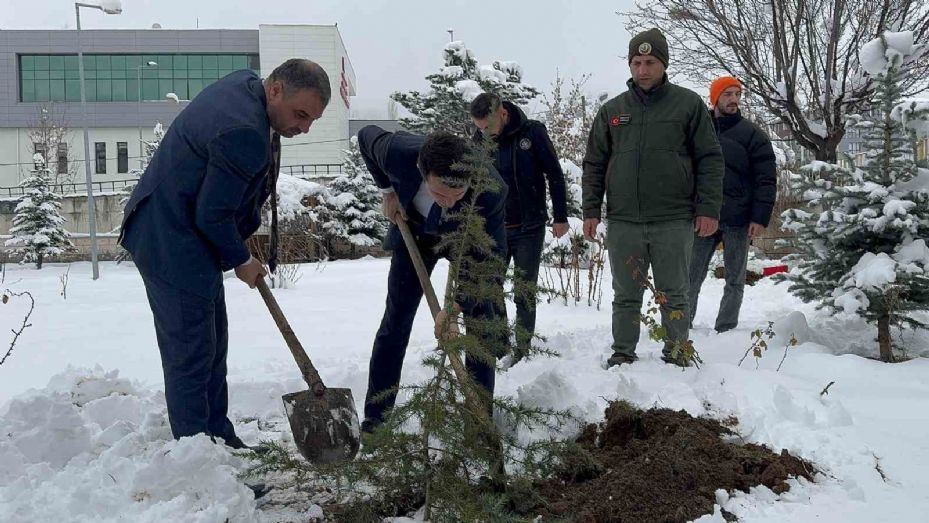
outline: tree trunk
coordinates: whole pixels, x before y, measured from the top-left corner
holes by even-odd
[[[820,143],[816,143],[812,149],[812,151],[816,160],[832,163],[836,163],[838,159],[838,148],[841,141],[845,134],[844,128],[841,132],[837,132],[826,139],[823,139]]]
[[[892,351],[890,331],[890,316],[885,315],[878,318],[878,338],[881,362],[894,362],[894,359]]]
[[[40,253],[37,257],[36,266],[37,270],[42,269],[43,257]]]

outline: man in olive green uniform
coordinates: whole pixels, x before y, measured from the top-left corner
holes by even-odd
[[[708,236],[716,232],[721,204],[724,163],[710,114],[698,94],[669,82],[665,72],[669,57],[667,41],[659,29],[651,29],[635,36],[630,42],[629,61],[632,78],[627,83],[629,90],[603,104],[592,126],[583,168],[583,206],[585,235],[592,239],[601,220],[603,199],[606,195],[607,246],[613,280],[613,354],[608,361],[610,366],[633,362],[640,333],[644,278],[651,266],[656,288],[665,294],[667,302],[662,305],[662,325],[668,334],[661,359],[670,363],[673,344],[688,340],[688,272],[694,235]]]

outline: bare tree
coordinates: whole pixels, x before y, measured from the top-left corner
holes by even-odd
[[[70,161],[71,143],[71,129],[67,118],[61,106],[51,103],[39,105],[35,116],[30,123],[28,134],[31,143],[27,144],[29,156],[40,154],[45,158],[49,172],[49,184],[54,187],[73,181],[75,162]]]
[[[542,104],[544,110],[540,117],[546,125],[559,158],[569,160],[576,165],[582,165],[591,125],[600,107],[607,97],[607,93],[601,93],[595,98],[588,98],[584,89],[591,75],[585,74],[579,79],[569,79],[567,85],[560,72],[556,72],[556,77],[551,86],[551,92],[543,95]]]
[[[837,147],[844,135],[846,117],[868,108],[874,93],[874,81],[859,68],[859,51],[862,45],[886,31],[913,31],[916,42],[925,42],[929,34],[929,3],[920,0],[639,0],[636,11],[627,13],[627,29],[633,33],[655,25],[665,31],[672,49],[672,69],[668,72],[678,78],[707,83],[718,74],[724,72],[740,79],[755,96],[750,100],[782,123],[799,145],[812,152],[817,160],[835,161]],[[904,90],[909,96],[921,92],[929,83],[929,46],[924,46],[924,51],[905,65],[914,72]]]
[[[19,338],[26,329],[33,325],[28,321],[34,311],[35,301],[31,293],[27,291],[17,293],[6,289],[0,295],[0,304],[5,305],[12,299],[16,298],[20,298],[24,296],[29,299],[30,303],[29,308],[25,315],[21,325],[18,329],[11,329],[13,337],[9,347],[0,359],[0,365],[3,365],[11,355]]]

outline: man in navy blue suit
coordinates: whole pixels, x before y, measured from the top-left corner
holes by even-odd
[[[228,336],[222,271],[234,270],[237,277],[252,288],[266,273],[261,263],[250,255],[244,241],[261,226],[261,207],[270,195],[274,204],[280,155],[280,136],[291,137],[307,132],[314,121],[320,118],[332,95],[328,76],[316,62],[293,58],[276,68],[264,82],[252,71],[236,71],[203,90],[175,119],[126,205],[120,242],[131,255],[143,279],[153,315],[164,375],[168,416],[174,438],[203,433],[224,440],[229,447],[244,448],[227,416],[228,402],[226,367]],[[274,271],[276,238],[276,209],[272,209],[272,250],[269,265]]]
[[[369,367],[369,378],[362,431],[370,432],[383,421],[387,412],[395,404],[395,393],[389,393],[399,385],[403,361],[416,312],[423,295],[412,261],[396,224],[397,219],[405,219],[410,226],[427,269],[431,273],[438,260],[446,254],[435,251],[441,235],[454,230],[459,224],[441,219],[445,212],[458,210],[461,201],[469,195],[468,179],[471,174],[451,168],[464,157],[468,143],[463,138],[442,132],[433,133],[427,137],[403,132],[391,133],[375,126],[367,126],[358,132],[359,149],[369,171],[384,195],[384,214],[392,223],[384,243],[385,249],[392,252],[385,312],[375,339]],[[506,246],[504,220],[506,185],[496,172],[492,171],[499,188],[499,192],[484,192],[478,196],[477,204],[484,212],[486,232],[495,240],[493,255],[504,258]],[[458,303],[449,304],[456,315],[462,312],[469,317],[490,319],[499,314],[495,304],[460,299]],[[492,394],[495,380],[495,365],[468,358],[466,364],[476,381]],[[506,350],[506,340],[489,340],[489,351],[499,356]],[[444,306],[435,321],[437,337],[446,323],[448,311]]]

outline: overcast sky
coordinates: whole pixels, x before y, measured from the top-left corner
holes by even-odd
[[[525,81],[547,93],[558,69],[567,77],[593,74],[587,88],[592,95],[607,90],[612,96],[624,90],[629,68],[624,61],[630,35],[625,31],[622,18],[613,12],[631,9],[634,0],[430,0],[123,0],[123,14],[114,17],[91,11],[82,11],[82,28],[140,29],[159,23],[165,29],[216,28],[257,29],[259,24],[338,24],[357,76],[357,97],[352,101],[358,117],[386,117],[388,95],[397,90],[426,89],[425,75],[436,71],[442,65],[441,50],[449,40],[448,29],[454,29],[454,39],[464,41],[482,64],[497,60],[517,61],[524,67]],[[58,0],[0,0],[0,29],[49,29],[74,28],[74,2]]]

